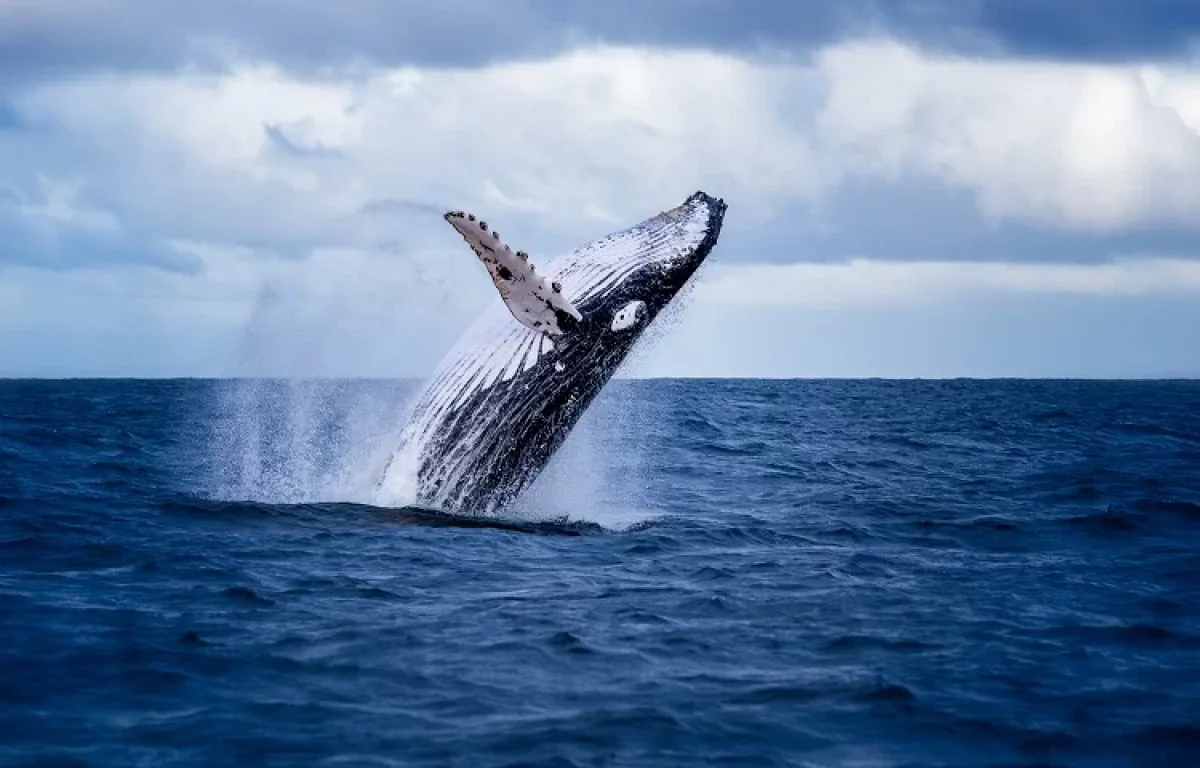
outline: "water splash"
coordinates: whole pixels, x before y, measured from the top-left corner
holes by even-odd
[[[396,443],[407,402],[415,387],[412,381],[301,380],[297,379],[246,379],[223,382],[215,394],[216,429],[209,449],[213,452],[211,490],[216,499],[275,503],[374,503],[374,489]]]
[[[646,468],[648,460],[643,443],[638,440],[645,416],[632,390],[620,382],[613,382],[603,391],[532,486],[506,513],[532,520],[559,520],[594,523],[611,530],[623,530],[646,523],[659,515],[646,503]]]
[[[400,509],[411,504],[417,487],[392,484],[381,490],[379,484],[390,464],[389,478],[400,475],[396,466],[404,463],[403,427],[409,406],[420,385],[414,380],[347,380],[243,379],[221,382],[214,393],[209,496],[217,500],[285,504],[351,503]],[[508,519],[542,522],[594,523],[610,530],[622,530],[656,517],[644,500],[646,456],[637,439],[641,417],[634,392],[619,384],[601,395],[528,492],[498,516]]]
[[[444,320],[465,292],[451,291],[456,263],[447,263],[441,279],[434,278],[431,263],[441,261],[441,254],[398,247],[393,252],[329,253],[286,265],[265,265],[256,299],[247,317],[234,369],[239,378],[222,382],[213,396],[213,433],[209,442],[209,495],[217,499],[278,503],[375,502],[373,494],[405,422],[407,400],[418,389],[415,380],[334,378],[351,370],[372,378],[406,367],[422,368],[438,358],[440,337],[455,334],[454,323]]]
[[[241,378],[220,382],[213,395],[206,495],[217,500],[285,504],[352,503],[395,508],[411,505],[417,496],[416,457],[405,454],[415,446],[403,439],[410,404],[421,388],[419,380],[318,378],[351,353],[364,357],[395,357],[402,330],[395,320],[383,324],[377,296],[368,299],[348,289],[345,295],[325,293],[321,301],[314,300],[307,278],[266,279],[246,325],[236,371]],[[637,411],[626,394],[615,398],[606,392],[599,398],[528,493],[501,514],[507,518],[593,522],[607,528],[624,528],[644,521],[651,515],[640,502],[643,458],[628,418]],[[390,310],[417,319],[427,310],[411,305]],[[376,338],[360,338],[369,326]],[[362,366],[372,371],[374,361],[365,359]],[[381,345],[378,337],[394,340]]]

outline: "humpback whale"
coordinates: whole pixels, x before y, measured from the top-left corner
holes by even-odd
[[[500,294],[442,361],[415,401],[376,493],[384,507],[398,501],[414,506],[473,516],[494,514],[510,503],[533,482],[651,323],[691,278],[717,242],[726,209],[724,201],[697,191],[680,205],[629,228],[588,243],[548,264],[541,275],[525,251],[513,251],[485,221],[456,210],[444,216],[482,261]]]

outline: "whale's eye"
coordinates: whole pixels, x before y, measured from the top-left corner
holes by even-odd
[[[640,323],[646,314],[644,301],[631,301],[625,305],[614,314],[611,325],[611,331],[622,331],[633,327]]]

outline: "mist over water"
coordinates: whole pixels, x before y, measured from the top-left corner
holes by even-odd
[[[281,504],[326,503],[337,502],[373,504],[375,487],[398,441],[408,401],[418,385],[410,381],[381,381],[266,379],[243,379],[224,382],[213,392],[215,413],[211,444],[213,473],[210,488],[214,498]]]
[[[390,337],[377,294],[362,290],[319,296],[305,274],[264,280],[244,330],[233,380],[221,382],[212,392],[210,433],[203,449],[208,452],[208,492],[213,499],[277,504],[346,503],[368,504],[401,427],[406,404],[415,390],[414,382],[402,380],[363,383],[322,377],[329,365],[330,350],[349,347],[362,357],[394,355],[395,351],[380,343],[379,336]],[[365,318],[381,332],[372,339],[363,335],[360,321]]]

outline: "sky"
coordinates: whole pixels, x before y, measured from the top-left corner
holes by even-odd
[[[342,3],[288,0],[0,0],[0,376],[424,376],[493,297],[491,281],[440,214],[453,208],[476,211],[539,263],[677,204],[700,188],[729,205],[722,237],[707,264],[622,373],[633,376],[900,377],[1172,377],[1200,375],[1200,8],[1193,0],[615,0],[358,0]]]

